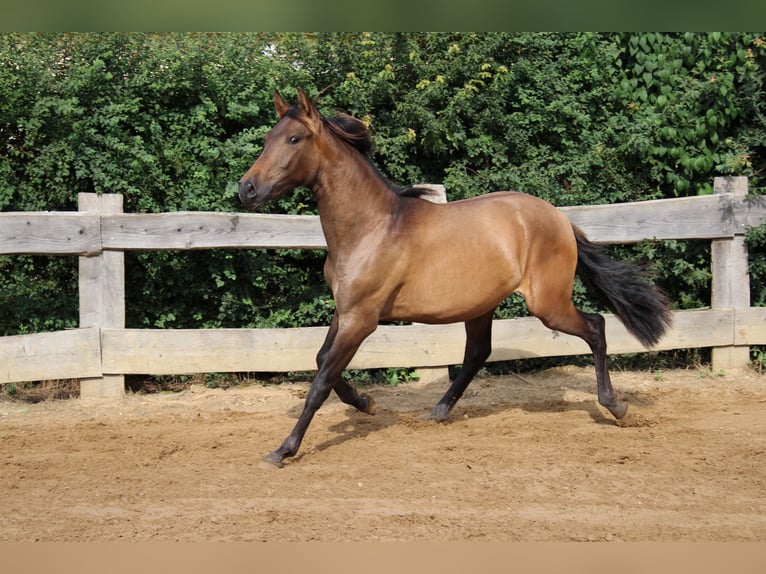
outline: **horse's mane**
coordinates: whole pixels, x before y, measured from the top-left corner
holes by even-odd
[[[339,114],[332,117],[321,116],[323,123],[335,137],[348,144],[363,155],[369,158],[372,151],[372,142],[371,135],[368,128],[363,122],[356,118],[347,114]]]
[[[367,159],[375,169],[378,174],[394,192],[403,197],[422,197],[431,195],[431,191],[417,186],[399,187],[391,183],[379,170],[373,163],[370,156],[373,148],[370,131],[362,121],[350,115],[343,113],[339,113],[332,117],[322,116],[322,122],[335,137],[351,146]]]

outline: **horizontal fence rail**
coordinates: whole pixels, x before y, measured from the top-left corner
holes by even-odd
[[[105,374],[174,374],[208,372],[271,372],[304,371],[315,369],[314,357],[327,331],[326,327],[279,329],[116,329],[91,327],[61,332],[23,335],[0,338],[0,355],[7,359],[0,375],[3,381],[90,377]],[[461,362],[466,335],[461,324],[436,325],[380,326],[363,344],[349,367],[360,369],[384,367],[437,367]],[[746,346],[766,343],[766,308],[716,310],[706,309],[673,312],[673,328],[658,344],[655,350],[664,350],[731,345]],[[493,328],[493,350],[490,361],[575,355],[590,353],[586,344],[578,338],[548,330],[535,317],[495,321]],[[645,350],[613,315],[606,315],[606,330],[610,353],[619,354],[641,352]]]
[[[124,214],[120,195],[80,194],[79,213],[0,213],[0,254],[76,255],[80,257],[80,329],[0,338],[0,383],[63,378],[82,378],[82,396],[121,396],[124,392],[124,374],[180,374],[200,372],[269,372],[314,370],[314,358],[328,328],[324,327],[285,329],[148,330],[124,328],[124,250],[152,250],[289,248],[322,249],[326,247],[318,216],[183,212],[152,214]],[[715,178],[715,195],[611,205],[566,207],[561,209],[597,243],[631,243],[649,239],[712,239],[713,294],[710,308],[675,312],[673,327],[655,350],[713,347],[714,369],[748,364],[749,346],[766,344],[766,308],[750,308],[745,233],[749,227],[761,225],[766,217],[764,197],[747,197],[747,178]],[[349,368],[410,367],[441,367],[461,362],[465,339],[462,325],[381,326],[363,344]],[[591,352],[580,339],[548,330],[534,317],[494,321],[492,361],[582,354]],[[633,353],[645,350],[613,316],[606,315],[609,353]]]
[[[101,214],[97,212],[57,213],[20,212],[0,214],[0,255],[23,254],[92,256],[107,250],[159,250],[275,248],[324,249],[326,245],[318,216],[276,215],[270,214],[200,212],[180,212],[149,214]],[[650,201],[626,204],[567,207],[560,208],[572,222],[581,227],[592,241],[599,243],[633,243],[648,239],[722,239],[744,234],[748,227],[758,226],[764,216],[764,201],[727,194]]]

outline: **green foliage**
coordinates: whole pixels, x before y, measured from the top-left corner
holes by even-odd
[[[417,371],[409,368],[380,368],[378,369],[350,369],[343,371],[342,376],[345,380],[357,385],[389,384],[391,386],[396,386],[400,383],[419,378]]]
[[[764,144],[763,67],[766,52],[764,42],[755,35],[712,32],[707,34],[626,34],[622,36],[614,66],[618,81],[617,93],[635,123],[645,131],[631,143],[643,158],[642,162],[649,167],[651,176],[665,190],[677,196],[712,193],[711,174],[754,175],[750,154],[754,146],[762,154]]]
[[[766,225],[749,229],[746,239],[749,253],[755,253],[759,255],[750,259],[749,271],[750,275],[751,305],[761,307],[766,306],[766,256]],[[762,373],[766,368],[766,346],[751,348],[752,365]]]
[[[642,184],[630,170],[620,169],[615,151],[621,138],[620,122],[611,120],[612,85],[601,64],[612,57],[614,48],[606,38],[588,35],[524,34],[367,34],[319,36],[318,51],[343,62],[355,57],[355,64],[324,76],[319,83],[335,86],[324,99],[329,106],[338,106],[366,118],[374,131],[377,148],[375,159],[392,179],[401,182],[444,182],[452,201],[500,189],[521,189],[562,205],[622,200],[638,197]]]
[[[0,260],[0,336],[62,330],[68,328],[77,327],[78,317],[77,258],[55,258],[40,256],[2,256]]]
[[[750,276],[751,302],[752,306],[766,306],[766,260],[763,256],[766,251],[766,224],[759,227],[753,228],[749,230],[746,236],[746,243],[748,248],[748,252],[760,255],[751,259],[749,268]]]
[[[312,96],[322,91],[320,105],[328,114],[338,107],[363,119],[374,132],[375,162],[395,183],[445,183],[450,201],[501,189],[518,189],[562,205],[609,203],[709,193],[715,175],[748,175],[752,194],[763,194],[766,159],[766,41],[756,33],[627,34],[493,33],[101,34],[0,34],[0,210],[76,210],[77,192],[123,193],[127,212],[190,210],[239,211],[235,184],[261,151],[264,134],[276,121],[271,100],[275,88],[291,101],[300,85]],[[127,253],[127,324],[132,327],[273,327],[328,324],[334,306],[322,276],[323,253],[312,251],[220,251]],[[4,257],[0,259],[0,331],[4,334],[60,329],[77,325],[76,260],[72,258]],[[615,255],[634,259],[648,268],[679,309],[709,305],[709,247],[702,242],[649,242],[612,248]],[[749,236],[753,301],[763,305],[766,268],[762,227]],[[267,207],[274,212],[315,213],[315,207],[306,189]],[[526,313],[522,298],[510,298],[498,311],[504,317]],[[587,309],[591,304],[578,282],[574,298]],[[382,375],[399,381],[400,372]]]
[[[305,74],[285,60],[267,54],[272,41],[267,35],[87,34],[57,35],[0,35],[0,207],[4,210],[76,210],[77,192],[123,193],[126,212],[156,212],[180,210],[240,210],[233,186],[261,150],[263,135],[275,118],[270,96],[278,85],[305,83]],[[170,328],[285,325],[284,309],[293,309],[314,299],[322,309],[328,296],[321,280],[322,253],[310,252],[206,252],[144,252],[127,254],[127,322],[129,326]],[[60,329],[77,325],[76,258],[1,258],[0,263],[0,328],[6,333]],[[315,321],[324,320],[328,314],[316,312]]]

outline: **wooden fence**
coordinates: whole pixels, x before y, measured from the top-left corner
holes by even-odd
[[[210,372],[268,372],[314,370],[314,358],[326,332],[326,327],[285,329],[155,330],[125,329],[124,250],[324,248],[325,244],[318,217],[197,212],[150,214],[123,214],[121,195],[79,194],[79,212],[0,213],[0,254],[79,255],[80,328],[71,330],[0,338],[0,383],[66,378],[81,378],[81,396],[118,397],[124,395],[124,374],[176,374]],[[597,243],[630,243],[647,239],[712,240],[712,298],[710,308],[674,312],[674,326],[655,349],[713,347],[713,369],[746,366],[751,345],[766,345],[766,308],[750,307],[747,251],[743,237],[748,227],[761,225],[766,214],[764,197],[748,198],[746,177],[715,178],[715,195],[612,205],[561,208],[579,226]],[[349,368],[408,367],[442,367],[461,362],[465,337],[462,325],[425,325],[381,326],[362,346]],[[589,353],[584,341],[548,330],[536,319],[527,317],[494,322],[492,361]],[[607,316],[607,336],[610,354],[644,351],[613,316]]]

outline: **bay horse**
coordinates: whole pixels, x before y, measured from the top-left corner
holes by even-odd
[[[387,180],[371,161],[371,135],[363,122],[345,113],[325,118],[312,100],[299,88],[297,105],[290,106],[277,91],[272,98],[279,120],[267,134],[261,155],[239,181],[238,195],[246,209],[253,210],[303,185],[313,191],[328,249],[324,273],[337,306],[325,340],[316,357],[317,370],[298,421],[283,443],[263,460],[278,467],[297,452],[313,416],[334,389],[341,400],[368,414],[375,413],[375,401],[367,394],[359,394],[341,375],[366,337],[374,331],[380,321],[409,321],[435,324],[465,322],[466,341],[462,369],[430,413],[432,420],[443,421],[490,355],[493,312],[500,302],[516,291],[524,296],[529,312],[540,319],[548,328],[580,337],[591,347],[595,364],[598,400],[617,420],[625,416],[628,404],[616,398],[608,373],[603,316],[578,310],[571,300],[576,272],[588,289],[610,309],[645,347],[652,347],[671,325],[667,297],[649,283],[636,267],[609,257],[587,239],[584,233],[549,202],[518,192],[497,192],[440,205],[421,198],[428,191],[417,187],[399,188]]]

